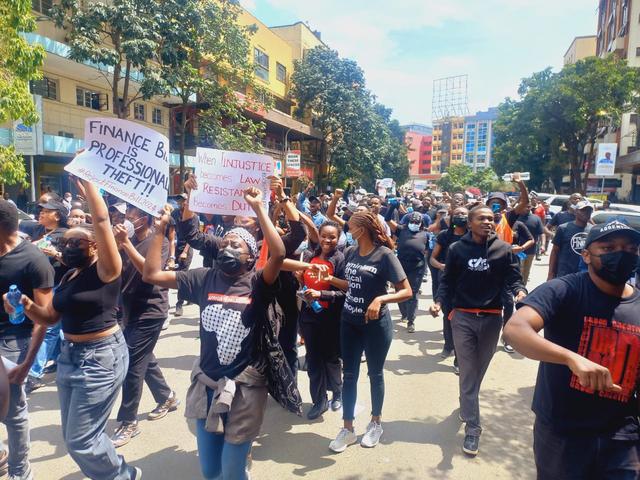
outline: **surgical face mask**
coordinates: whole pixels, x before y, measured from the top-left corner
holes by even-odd
[[[418,232],[420,229],[420,224],[413,223],[409,223],[408,225],[408,229],[412,232]]]
[[[217,267],[221,269],[225,274],[233,275],[239,272],[244,264],[240,258],[243,253],[240,249],[235,249],[230,247],[226,247],[218,251],[216,262]]]
[[[466,229],[468,222],[468,217],[466,216],[455,216],[453,217],[452,218],[452,223],[454,227],[465,227]]]
[[[625,251],[617,251],[598,255],[591,255],[600,259],[601,267],[598,269],[594,269],[595,274],[603,280],[613,285],[622,285],[628,281],[636,270],[638,259],[638,254]]]
[[[347,245],[351,246],[357,244],[357,242],[353,237],[351,233],[352,232],[346,232],[345,234]]]

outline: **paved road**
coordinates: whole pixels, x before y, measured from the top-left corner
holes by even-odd
[[[328,444],[341,426],[340,413],[329,413],[314,423],[285,412],[271,400],[261,434],[254,444],[252,478],[259,479],[415,480],[422,479],[533,479],[532,438],[533,417],[530,407],[537,364],[517,354],[509,355],[499,348],[487,373],[480,396],[484,431],[481,439],[479,456],[474,459],[466,458],[460,450],[464,430],[457,418],[458,377],[452,373],[452,359],[443,360],[438,356],[442,348],[441,321],[422,313],[417,321],[417,332],[409,335],[400,320],[397,309],[393,309],[395,336],[386,364],[386,391],[383,425],[385,431],[380,445],[374,449],[365,449],[356,444],[337,456],[328,450]],[[145,480],[175,480],[200,479],[193,426],[184,419],[182,409],[155,423],[143,419],[154,406],[152,396],[145,390],[140,410],[142,434],[118,451],[130,462],[143,468]],[[50,385],[34,393],[28,403],[31,416],[32,460],[37,480],[78,480],[85,478],[66,452],[61,436],[58,400],[54,382],[50,377]],[[185,316],[173,320],[170,328],[163,333],[156,349],[160,364],[172,387],[184,398],[188,383],[189,372],[199,350],[196,306],[185,307]],[[356,419],[357,434],[362,434],[367,422],[370,409],[368,380],[364,363],[360,376],[358,404],[361,410]],[[546,276],[546,256],[532,268],[532,285],[538,285]],[[298,376],[306,410],[310,407],[307,375],[303,372]],[[429,283],[424,283],[419,308],[424,312],[431,301]],[[112,420],[109,429],[116,427]]]

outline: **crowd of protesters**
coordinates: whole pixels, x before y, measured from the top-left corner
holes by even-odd
[[[493,191],[480,198],[461,192],[386,193],[376,196],[350,184],[345,188],[321,194],[311,181],[295,196],[274,176],[268,193],[250,187],[243,194],[252,216],[224,216],[193,213],[188,205],[191,192],[198,187],[198,178],[190,174],[184,191],[154,215],[99,191],[93,184],[73,178],[75,195],[46,192],[38,201],[37,220],[19,222],[15,203],[0,199],[0,290],[4,295],[0,314],[0,413],[7,428],[7,450],[0,453],[0,467],[14,480],[31,480],[28,396],[44,385],[44,375],[55,372],[64,444],[84,475],[92,479],[140,480],[143,472],[116,452],[144,430],[137,420],[143,387],[146,383],[157,405],[146,418],[156,422],[183,405],[185,417],[195,419],[198,456],[204,479],[249,479],[248,458],[262,424],[268,395],[294,414],[302,415],[302,402],[297,386],[299,345],[303,343],[312,404],[305,416],[313,421],[329,410],[342,412],[342,424],[328,448],[339,454],[358,441],[363,447],[374,448],[383,436],[384,368],[395,330],[390,304],[397,304],[409,335],[422,314],[418,300],[428,277],[433,301],[427,312],[442,319],[443,358],[455,355],[453,373],[459,376],[459,420],[466,425],[462,451],[471,457],[479,453],[482,428],[478,394],[502,334],[503,349],[541,361],[534,396],[534,455],[539,479],[640,478],[640,434],[638,388],[640,373],[640,294],[637,276],[640,233],[619,220],[597,225],[590,220],[594,205],[577,193],[571,196],[564,211],[555,214],[513,173],[516,196]],[[187,393],[172,390],[153,351],[171,316],[183,316],[185,303],[198,305],[200,350]],[[369,371],[371,418],[362,431],[354,426],[358,380],[363,361]],[[527,290],[534,260],[549,254],[548,281],[531,292]],[[119,397],[116,432],[106,432],[107,422]],[[17,303],[5,294],[15,285],[23,296]],[[196,250],[202,257],[203,268],[190,268]],[[169,305],[169,290],[177,291],[177,304]]]

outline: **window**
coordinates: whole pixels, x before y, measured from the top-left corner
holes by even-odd
[[[636,57],[639,57],[640,55],[640,47],[636,47]]]
[[[145,114],[145,105],[141,103],[134,103],[134,119],[144,121],[146,117]]]
[[[49,77],[44,77],[40,80],[32,80],[30,83],[30,90],[32,94],[40,95],[44,98],[52,99],[53,100],[57,100],[57,82]]]
[[[276,65],[276,76],[277,80],[283,83],[287,82],[286,81],[286,67],[283,65],[277,62]]]
[[[106,105],[106,102],[102,104],[100,100],[101,94],[98,92],[91,91],[83,88],[77,87],[76,90],[76,97],[77,105],[82,106],[96,110],[102,110],[103,104]]]
[[[269,58],[267,54],[261,50],[256,47],[254,50],[254,54],[255,72],[258,77],[265,81],[269,81]]]
[[[49,11],[52,7],[52,0],[32,0],[32,9],[38,12],[43,14],[48,15]]]
[[[159,125],[162,125],[163,123],[162,115],[163,113],[162,109],[155,107],[154,107],[152,111],[152,123]]]

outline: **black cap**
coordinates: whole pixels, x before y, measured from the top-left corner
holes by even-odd
[[[631,237],[633,241],[640,243],[640,232],[618,220],[613,220],[604,224],[600,224],[592,227],[587,236],[585,243],[585,248],[595,241],[599,241],[612,234],[623,233]]]
[[[509,203],[507,195],[503,192],[493,192],[489,194],[489,195],[486,202],[486,205],[490,205],[491,201],[491,200],[496,199],[503,201],[508,207]]]
[[[309,196],[308,199],[310,203],[315,202],[320,202],[319,198],[316,196]]]
[[[40,207],[44,209],[56,211],[66,216],[68,214],[68,210],[66,206],[61,202],[56,200],[51,199],[46,202],[38,204]]]

